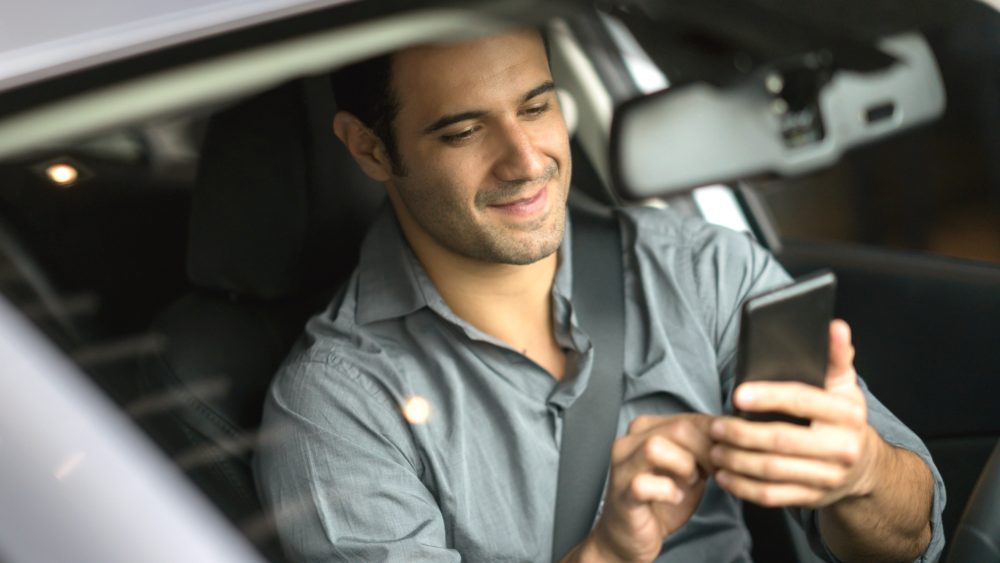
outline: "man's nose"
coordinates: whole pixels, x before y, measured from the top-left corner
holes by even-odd
[[[498,160],[495,165],[495,174],[499,180],[507,182],[536,180],[546,173],[546,158],[544,154],[536,145],[535,140],[521,122],[509,124],[502,129],[502,145]]]

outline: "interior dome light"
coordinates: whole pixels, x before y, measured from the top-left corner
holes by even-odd
[[[45,176],[54,184],[63,187],[69,187],[76,183],[79,178],[79,172],[77,168],[70,164],[66,163],[54,163],[45,168]]]

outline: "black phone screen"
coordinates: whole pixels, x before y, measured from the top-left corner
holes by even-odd
[[[823,387],[828,359],[829,325],[832,320],[836,279],[831,271],[821,271],[798,279],[793,283],[750,298],[743,305],[736,372],[736,385],[748,381],[762,380],[779,381],[798,381]],[[748,419],[760,421],[783,421],[807,425],[809,421],[775,413],[737,413]]]

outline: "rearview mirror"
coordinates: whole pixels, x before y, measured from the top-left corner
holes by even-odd
[[[935,60],[925,40],[919,34],[906,34],[883,40],[878,46],[897,60],[888,68],[864,73],[837,69],[825,53],[814,53],[797,60],[765,68],[737,84],[724,88],[698,83],[654,93],[623,104],[615,112],[611,136],[611,171],[617,187],[625,196],[634,199],[662,196],[709,184],[724,183],[769,173],[793,176],[834,163],[848,148],[878,139],[928,121],[942,114],[945,104],[944,88]]]

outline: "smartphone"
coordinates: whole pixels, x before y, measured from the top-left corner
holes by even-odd
[[[749,381],[765,380],[774,381],[797,381],[820,387],[824,386],[829,349],[829,325],[832,320],[836,285],[836,277],[830,270],[824,270],[799,278],[790,284],[750,298],[743,304],[736,370],[736,385]],[[753,421],[781,421],[807,425],[811,421],[779,413],[751,413],[737,411],[738,415]]]

